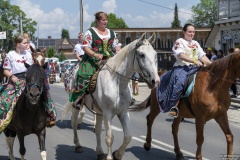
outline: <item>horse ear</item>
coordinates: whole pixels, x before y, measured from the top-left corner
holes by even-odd
[[[30,49],[32,53],[36,53],[36,51],[30,44]]]
[[[137,43],[136,46],[137,48],[143,44],[143,40],[146,39],[146,33],[143,33],[140,38],[139,38]]]
[[[152,44],[155,42],[156,38],[156,34],[154,32],[151,37],[148,38],[149,43]]]
[[[47,50],[46,46],[45,48],[41,50],[41,53],[43,53]]]

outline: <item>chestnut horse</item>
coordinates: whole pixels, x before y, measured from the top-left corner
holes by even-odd
[[[233,154],[233,136],[229,127],[228,118],[227,112],[229,108],[231,102],[229,90],[230,86],[233,84],[235,79],[240,77],[240,54],[235,53],[213,62],[212,64],[205,68],[202,68],[197,72],[195,84],[191,94],[189,95],[188,99],[194,114],[187,108],[185,102],[181,98],[178,106],[179,112],[179,116],[175,118],[172,124],[172,131],[174,142],[174,149],[177,159],[182,159],[184,158],[179,146],[178,137],[178,133],[179,125],[183,117],[184,118],[195,118],[196,132],[196,141],[197,145],[196,158],[198,160],[202,160],[202,146],[204,139],[203,130],[204,132],[204,125],[208,120],[214,119],[219,125],[224,133],[226,137],[227,145],[227,155],[230,156]],[[145,150],[150,150],[151,144],[152,139],[151,134],[152,125],[156,117],[160,112],[156,95],[156,88],[151,90],[151,94],[145,101],[140,104],[134,106],[129,110],[136,111],[142,111],[150,106],[150,112],[147,116],[147,131],[146,142],[144,145]]]

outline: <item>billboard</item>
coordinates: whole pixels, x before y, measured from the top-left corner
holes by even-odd
[[[0,31],[0,39],[6,39],[6,31],[2,31],[1,33]]]

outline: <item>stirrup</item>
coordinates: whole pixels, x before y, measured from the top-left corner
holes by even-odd
[[[172,107],[168,113],[169,116],[172,117],[177,118],[179,113],[179,111],[177,107]],[[176,113],[176,115],[173,115],[169,113],[172,112]]]

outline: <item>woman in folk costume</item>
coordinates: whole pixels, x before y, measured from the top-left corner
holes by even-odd
[[[178,110],[177,108],[179,100],[183,92],[184,86],[188,75],[192,74],[197,72],[199,66],[206,65],[204,66],[211,64],[211,61],[207,58],[205,53],[197,41],[193,40],[195,32],[195,27],[191,24],[186,24],[183,28],[183,37],[176,40],[174,45],[172,49],[175,57],[176,57],[176,61],[171,72],[167,72],[166,74],[161,77],[161,81],[157,89],[157,97],[159,104],[160,110],[163,112],[168,112],[170,109],[169,116],[176,117],[178,116]]]
[[[95,27],[92,27],[86,31],[85,35],[84,33],[83,49],[85,53],[80,64],[76,77],[77,81],[75,86],[76,86],[69,95],[69,101],[71,102],[75,102],[75,100],[80,96],[84,96],[85,92],[89,85],[89,82],[90,78],[95,72],[98,68],[98,64],[96,63],[102,60],[103,56],[111,57],[114,56],[114,52],[117,52],[116,53],[121,49],[121,45],[118,40],[115,33],[111,30],[107,28],[108,18],[107,14],[104,12],[99,11],[95,15]]]
[[[7,55],[4,61],[3,68],[4,75],[8,77],[9,81],[9,83],[6,87],[0,94],[0,101],[1,99],[0,106],[0,133],[4,130],[11,121],[14,108],[16,105],[17,101],[19,97],[22,93],[25,88],[25,83],[26,85],[25,79],[26,77],[27,67],[25,67],[33,64],[33,59],[31,53],[26,50],[28,45],[27,39],[23,37],[25,36],[20,35],[15,38],[14,43],[16,48],[14,51],[10,51]],[[49,95],[46,96],[48,96],[48,100],[46,105],[47,107],[47,111],[49,116],[54,121],[56,118],[56,112],[55,107]],[[55,125],[53,124],[51,125],[47,124],[50,126]]]

